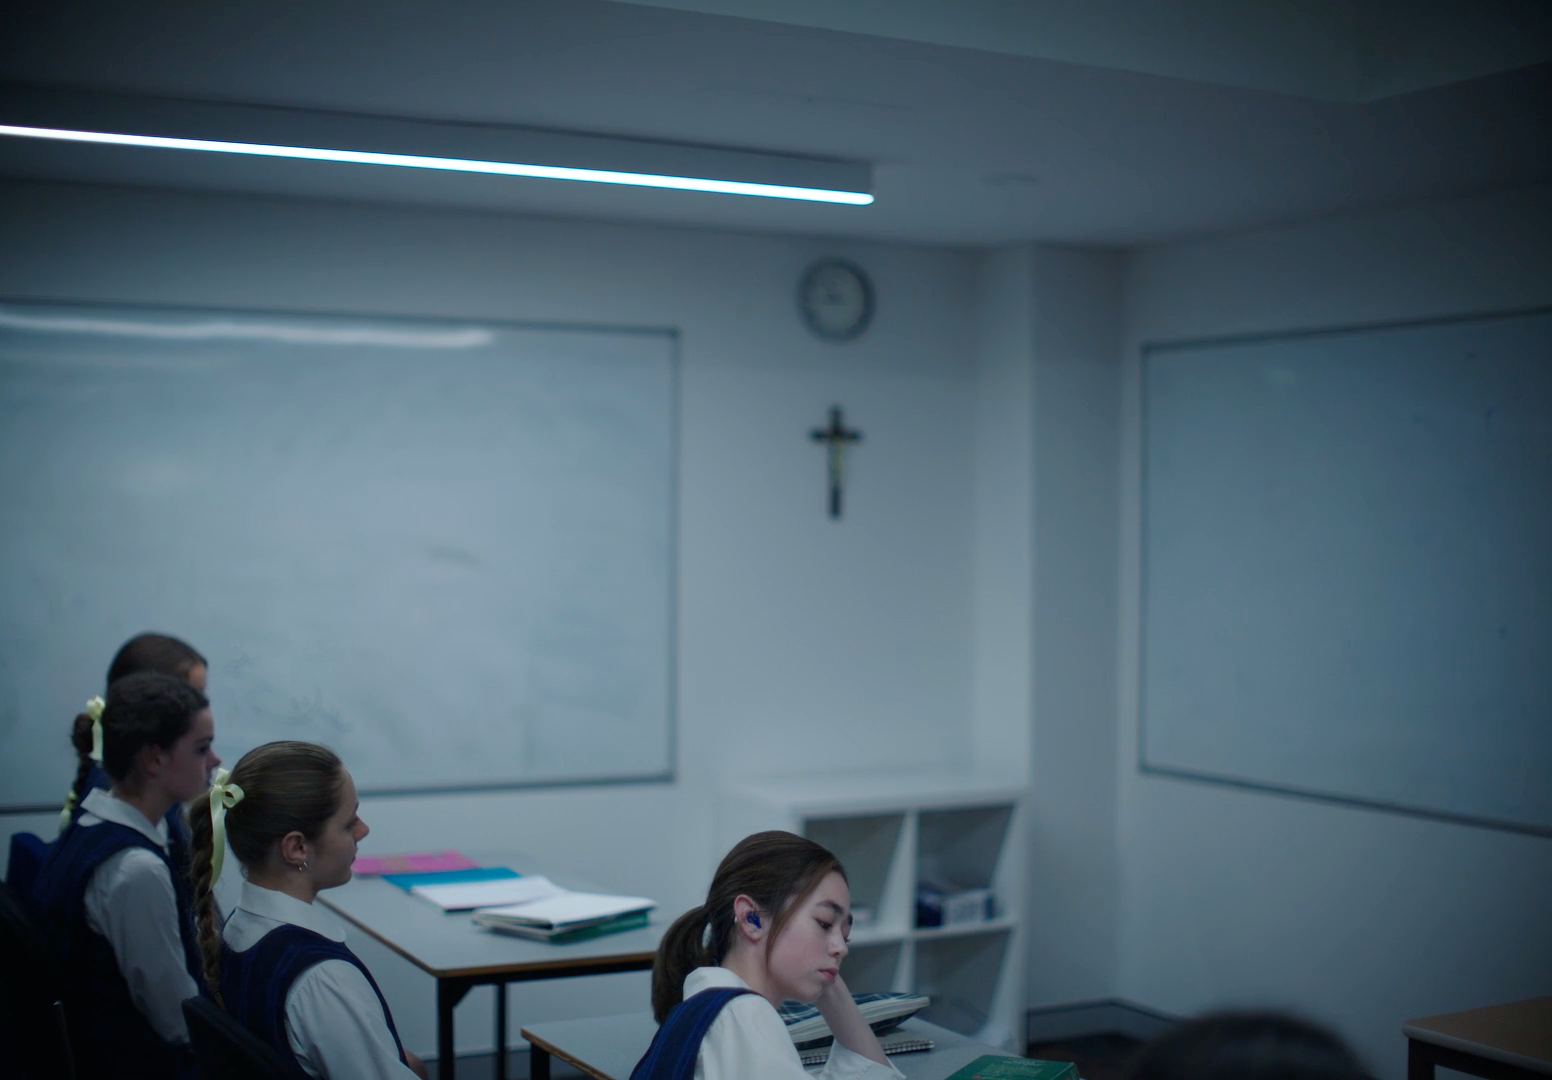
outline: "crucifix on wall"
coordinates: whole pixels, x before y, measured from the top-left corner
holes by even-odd
[[[843,417],[843,409],[839,406],[831,407],[829,427],[811,430],[811,440],[826,443],[828,448],[829,498],[829,514],[832,519],[838,519],[842,512],[844,453],[847,445],[862,441],[862,432],[845,428]]]

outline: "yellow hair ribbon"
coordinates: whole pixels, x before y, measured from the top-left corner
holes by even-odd
[[[87,701],[83,712],[91,719],[92,746],[89,756],[92,761],[100,763],[103,758],[103,732],[101,720],[105,707],[104,699],[99,696],[94,696]]]
[[[73,786],[67,793],[60,817],[60,830],[61,834],[68,828],[71,822],[74,810],[77,804],[77,797]]]
[[[211,876],[211,887],[219,880],[223,867],[226,844],[225,820],[227,811],[237,805],[244,797],[243,789],[239,786],[228,782],[232,771],[220,767],[215,774],[209,793],[212,829]]]

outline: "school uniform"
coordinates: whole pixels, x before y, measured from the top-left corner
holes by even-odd
[[[881,1064],[834,1043],[824,1068],[815,1072],[805,1070],[783,1021],[768,1001],[750,989],[738,975],[726,968],[714,966],[694,969],[686,978],[683,990],[685,1004],[678,1007],[693,1015],[696,995],[715,990],[732,991],[700,1037],[698,1049],[688,1043],[696,1034],[672,1030],[679,1026],[673,1013],[665,1021],[659,1037],[677,1044],[672,1050],[662,1053],[655,1069],[649,1073],[641,1071],[648,1061],[645,1057],[634,1076],[649,1076],[654,1080],[686,1080],[672,1064],[676,1058],[686,1065],[694,1053],[693,1080],[850,1080],[902,1080],[902,1074],[891,1065]],[[660,1049],[659,1040],[654,1040],[653,1050]]]
[[[223,932],[221,993],[226,1010],[276,1049],[302,1076],[334,1080],[402,1080],[416,1076],[407,1066],[389,1008],[371,974],[345,945],[345,925],[325,908],[245,881]]]
[[[189,829],[184,817],[182,805],[175,803],[168,811],[164,818],[168,827],[169,845],[175,861],[180,858],[187,867],[190,836]],[[107,791],[111,789],[111,779],[99,764],[94,763],[89,768],[83,783],[82,801],[72,811],[70,816],[72,823],[83,811],[85,796],[93,790]]]
[[[194,1074],[181,1002],[200,993],[200,964],[194,928],[191,889],[185,877],[172,871],[166,820],[151,823],[136,807],[96,788],[82,801],[80,814],[52,848],[31,891],[45,937],[62,973],[66,1009],[78,1072],[84,1076],[166,1078]]]
[[[173,804],[163,819],[167,827],[169,861],[176,882],[191,878],[191,835],[183,804]],[[224,875],[212,892],[219,922],[232,907],[237,886],[233,882],[234,875]],[[93,764],[89,770],[84,782],[84,789],[88,794],[93,790],[109,791],[112,781],[98,764]],[[83,813],[83,803],[74,807],[70,815],[71,824]],[[235,857],[228,846],[226,857],[227,866],[235,865]],[[61,835],[69,827],[68,823],[61,831]]]

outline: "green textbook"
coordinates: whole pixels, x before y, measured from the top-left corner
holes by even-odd
[[[1080,1080],[1076,1064],[1027,1058],[987,1055],[979,1058],[953,1073],[947,1080]]]

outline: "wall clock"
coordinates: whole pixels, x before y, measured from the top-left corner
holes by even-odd
[[[807,325],[817,336],[832,341],[846,341],[860,336],[870,324],[874,309],[874,294],[870,280],[860,266],[845,259],[828,258],[815,263],[806,270],[799,283],[798,294],[799,308]]]

